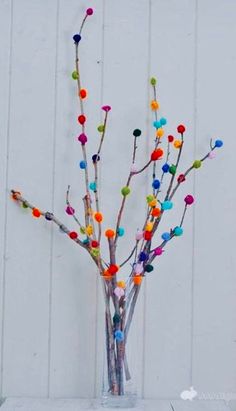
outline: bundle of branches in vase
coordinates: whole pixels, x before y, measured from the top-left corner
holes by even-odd
[[[70,201],[70,186],[68,186],[66,198],[66,212],[78,226],[78,231],[72,231],[51,212],[43,211],[24,198],[20,192],[15,190],[11,191],[12,198],[19,204],[31,210],[34,217],[38,218],[43,217],[50,222],[55,224],[75,243],[86,251],[96,265],[101,281],[105,304],[105,325],[106,383],[104,387],[104,398],[114,400],[125,398],[129,406],[134,404],[135,394],[130,388],[129,382],[132,381],[132,370],[129,365],[127,350],[130,329],[143,280],[153,269],[154,260],[160,258],[165,248],[171,240],[182,235],[184,219],[188,208],[194,203],[194,197],[190,194],[186,195],[183,200],[182,216],[176,225],[168,231],[161,233],[161,240],[159,244],[155,241],[155,235],[161,221],[173,207],[173,197],[177,191],[192,171],[201,167],[204,161],[214,157],[215,150],[223,145],[222,140],[211,141],[209,151],[200,159],[192,161],[187,169],[179,171],[180,161],[184,146],[185,126],[181,124],[177,126],[178,139],[171,135],[165,136],[166,119],[158,115],[159,105],[156,93],[156,81],[154,77],[149,80],[153,95],[150,107],[153,113],[154,141],[153,150],[141,168],[137,168],[136,162],[137,146],[141,132],[138,128],[133,131],[133,150],[129,174],[125,183],[121,190],[121,202],[117,214],[117,218],[112,228],[103,226],[103,210],[100,209],[99,194],[100,189],[98,176],[101,165],[101,155],[107,127],[107,121],[111,108],[108,104],[102,107],[104,118],[103,123],[97,128],[100,135],[100,142],[91,160],[87,158],[86,146],[88,141],[86,130],[87,119],[84,104],[87,97],[87,90],[81,87],[79,48],[82,37],[82,32],[86,19],[93,14],[93,8],[88,8],[78,33],[73,36],[75,51],[75,66],[72,77],[77,85],[80,111],[78,115],[78,123],[80,130],[76,138],[81,146],[83,159],[80,163],[80,167],[83,171],[85,187],[83,197],[84,216],[78,216],[75,209]],[[125,233],[122,223],[123,215],[127,200],[131,191],[132,181],[149,168],[152,172],[152,184],[150,188],[150,193],[145,200],[147,209],[140,227],[134,234],[134,244],[128,257],[123,262],[117,261],[116,257],[119,240]],[[102,235],[106,237],[109,251],[109,262],[103,258],[104,253],[101,244]],[[119,279],[119,269],[126,265],[129,270],[129,276],[124,280]],[[172,147],[176,154],[173,160]],[[166,149],[162,148],[166,141]]]

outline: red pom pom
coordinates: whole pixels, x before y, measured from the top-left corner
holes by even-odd
[[[168,135],[168,140],[170,143],[174,141],[174,137],[172,135]]]
[[[86,118],[85,115],[81,115],[79,116],[78,117],[78,122],[82,125],[86,122]]]
[[[162,157],[164,152],[163,151],[161,148],[158,148],[154,150],[151,155],[151,160],[154,161],[155,161],[161,158]]]
[[[69,233],[69,237],[72,239],[76,239],[78,236],[79,235],[75,232],[73,231]]]
[[[99,242],[95,240],[94,239],[91,243],[92,248],[98,248],[99,246]]]
[[[181,183],[185,181],[186,179],[184,174],[180,174],[177,179],[178,183]]]
[[[118,271],[118,266],[114,264],[111,264],[108,269],[109,274],[113,275],[117,273]]]
[[[185,131],[185,126],[183,125],[179,125],[177,128],[178,133],[183,134]]]
[[[148,231],[145,231],[144,234],[144,239],[148,241],[150,241],[152,237],[152,232]]]

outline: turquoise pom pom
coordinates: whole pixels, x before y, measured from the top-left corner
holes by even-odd
[[[163,126],[167,124],[167,122],[166,118],[161,118],[160,120],[160,124]]]
[[[89,239],[87,238],[83,240],[83,244],[87,245],[88,243],[89,245]]]
[[[89,185],[90,190],[95,192],[97,190],[97,186],[96,182],[91,182]]]
[[[158,121],[154,121],[153,124],[153,126],[157,129],[161,127],[161,123]]]
[[[174,234],[177,236],[181,236],[183,234],[183,230],[182,227],[176,226],[174,229]]]
[[[165,201],[161,204],[161,209],[164,210],[168,210],[172,209],[173,205],[173,203],[171,201],[167,200]]]
[[[118,236],[121,237],[123,236],[125,232],[124,228],[120,227],[119,227],[117,231]]]

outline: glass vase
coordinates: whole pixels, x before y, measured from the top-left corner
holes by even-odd
[[[134,284],[131,278],[125,286],[114,277],[109,280],[102,279],[102,283],[105,301],[105,327],[103,373],[102,400],[103,407],[132,408],[136,406],[137,402],[137,366],[138,364],[136,356],[137,342],[136,336],[137,332],[134,315],[135,308],[140,286]]]

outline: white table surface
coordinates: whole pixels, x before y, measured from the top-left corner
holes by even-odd
[[[115,409],[102,408],[98,400],[78,399],[40,399],[18,398],[7,398],[1,406],[1,411],[78,411],[93,410],[100,411],[105,410],[110,411]],[[175,411],[231,411],[231,408],[223,401],[212,401],[196,400],[192,401],[175,400],[171,401]],[[137,407],[132,409],[125,408],[126,411],[132,410],[133,411],[171,411],[170,401],[154,400],[140,400]]]

